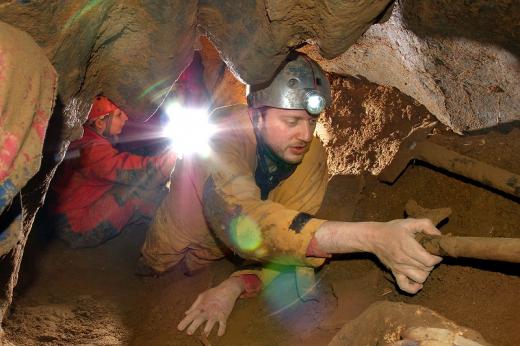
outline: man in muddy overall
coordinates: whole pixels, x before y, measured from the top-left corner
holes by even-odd
[[[157,272],[164,272],[178,263],[185,272],[191,272],[213,260],[223,257],[226,248],[243,258],[260,262],[294,267],[297,282],[306,282],[314,273],[313,268],[320,266],[333,254],[368,252],[375,254],[393,273],[400,288],[410,294],[419,291],[430,272],[441,259],[426,252],[414,238],[414,233],[421,232],[437,235],[439,231],[426,219],[395,220],[388,222],[337,222],[314,218],[323,200],[328,180],[325,150],[314,132],[318,116],[331,101],[330,88],[326,76],[315,62],[303,54],[295,54],[290,56],[268,85],[248,87],[248,106],[234,106],[217,109],[211,117],[218,130],[211,140],[212,151],[206,159],[194,158],[184,160],[173,175],[171,192],[161,205],[143,246],[141,267],[149,266]],[[204,332],[209,333],[215,324],[219,323],[218,335],[224,334],[227,319],[238,297],[252,296],[268,284],[280,272],[265,268],[237,272],[224,282],[200,295],[177,327],[191,334],[206,321]]]

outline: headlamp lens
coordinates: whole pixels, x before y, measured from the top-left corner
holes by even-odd
[[[325,108],[326,104],[325,98],[321,95],[314,91],[310,91],[306,96],[305,103],[305,108],[310,114],[317,115],[321,113]]]

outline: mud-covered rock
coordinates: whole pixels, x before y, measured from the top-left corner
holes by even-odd
[[[389,302],[375,302],[358,317],[344,325],[342,329],[338,332],[328,346],[351,345],[410,345],[406,343],[398,344],[403,340],[420,341],[426,345],[466,345],[479,346],[489,345],[479,333],[471,329],[460,326],[437,313],[425,307],[410,304]]]

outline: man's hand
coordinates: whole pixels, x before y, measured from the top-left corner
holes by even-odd
[[[396,279],[397,283],[402,290],[409,293],[416,293],[423,287],[422,283],[425,281],[431,271],[442,259],[427,252],[414,238],[415,233],[421,232],[431,235],[437,235],[441,234],[428,219],[414,219],[408,218],[383,223],[377,222],[360,222],[354,223],[329,221],[323,224],[314,235],[320,250],[330,253],[370,252],[375,254],[392,272]]]
[[[441,234],[428,219],[410,219],[393,220],[389,222],[380,224],[379,229],[371,243],[371,250],[392,272],[396,279],[398,285],[403,291],[414,294],[420,290],[435,265],[439,263],[442,259],[441,257],[432,255],[425,250],[415,239],[415,233],[420,232],[431,235],[439,235]]]
[[[225,332],[227,319],[232,311],[237,299],[241,294],[244,287],[242,281],[239,277],[230,277],[219,285],[200,294],[190,308],[185,312],[186,316],[177,326],[178,330],[183,331],[188,325],[187,334],[192,335],[197,329],[201,325],[206,322],[203,332],[206,336],[209,335],[215,324],[219,322],[218,336],[222,336]]]

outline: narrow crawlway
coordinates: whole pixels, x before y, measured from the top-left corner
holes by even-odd
[[[370,256],[354,255],[335,258],[319,272],[319,294],[316,299],[303,303],[296,299],[294,276],[290,273],[282,275],[258,297],[239,301],[229,319],[226,333],[222,338],[212,335],[207,339],[197,335],[192,337],[177,331],[176,326],[199,293],[219,283],[235,269],[235,265],[225,259],[190,277],[175,270],[158,278],[135,276],[134,271],[148,225],[138,224],[126,227],[122,235],[96,248],[73,250],[57,239],[49,239],[49,222],[40,216],[30,237],[11,314],[5,325],[6,338],[16,345],[54,344],[143,345],[326,345],[344,324],[358,316],[374,302],[384,300],[417,304],[431,309],[459,324],[477,330],[491,343],[510,346],[520,344],[516,326],[520,324],[518,292],[520,288],[518,266],[505,263],[446,259],[434,271],[419,294],[411,297],[398,291],[389,274]],[[377,85],[350,77],[334,79],[333,85],[336,95],[335,107],[324,115],[319,133],[328,151],[331,179],[322,208],[317,216],[330,220],[351,221],[385,221],[404,217],[405,204],[412,198],[425,208],[451,207],[452,214],[439,230],[452,235],[520,238],[520,205],[518,200],[468,180],[413,161],[392,186],[378,181],[375,175],[391,161],[391,156],[403,140],[418,128],[433,125],[433,119],[426,110],[412,99],[394,89]],[[456,135],[437,123],[429,140],[444,147],[511,172],[520,173],[520,127],[515,123],[462,136]],[[343,83],[350,85],[346,90],[336,90]]]
[[[297,301],[292,274],[281,275],[260,297],[239,301],[229,320],[226,335],[222,338],[212,335],[206,339],[199,334],[191,337],[177,331],[176,326],[199,292],[220,281],[233,271],[234,265],[227,261],[221,261],[191,277],[174,271],[158,278],[144,278],[133,275],[146,225],[134,225],[121,236],[95,249],[71,250],[58,240],[49,241],[33,235],[24,265],[14,308],[5,329],[9,340],[18,345],[54,344],[141,345],[326,345],[344,323],[354,318],[375,301],[398,301],[426,306],[461,325],[478,330],[489,342],[499,345],[518,345],[520,341],[516,328],[520,322],[518,292],[520,285],[517,266],[506,263],[447,259],[433,272],[420,293],[412,297],[399,293],[386,272],[369,257],[360,255],[335,260],[319,272],[319,299],[303,303]],[[330,218],[362,220],[385,220],[402,216],[405,202],[412,197],[425,207],[433,208],[449,206],[454,210],[448,222],[441,227],[442,232],[457,235],[519,237],[520,209],[518,202],[489,190],[420,165],[410,166],[393,186],[381,183],[373,176],[337,176],[333,178],[321,214]],[[432,140],[468,155],[478,155],[489,162],[513,171],[520,170],[518,130],[503,133],[496,131],[464,137],[452,135],[433,136]]]

